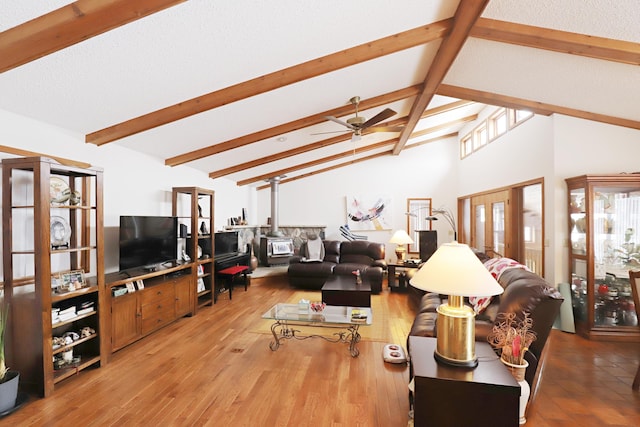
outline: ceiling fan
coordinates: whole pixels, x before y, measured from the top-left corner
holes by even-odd
[[[359,139],[365,129],[369,132],[400,132],[404,128],[395,126],[373,126],[378,123],[397,114],[394,110],[387,108],[374,116],[368,120],[364,117],[358,115],[359,110],[360,96],[354,96],[348,101],[355,106],[355,116],[350,118],[345,121],[339,119],[333,116],[324,116],[329,120],[346,127],[353,133],[352,139],[355,140]]]

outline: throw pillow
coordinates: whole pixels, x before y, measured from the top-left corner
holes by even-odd
[[[527,267],[512,259],[502,257],[504,258],[492,258],[484,262],[485,267],[496,280],[498,280],[503,272],[511,268],[521,268],[530,271]],[[486,297],[469,297],[469,302],[473,308],[476,314],[480,314],[492,303],[493,296]]]
[[[476,314],[477,315],[482,313],[491,303],[493,297],[491,296],[487,296],[489,297],[469,297],[469,301]]]

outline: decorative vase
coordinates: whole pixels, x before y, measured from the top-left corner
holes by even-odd
[[[258,262],[258,258],[256,257],[252,245],[251,252],[250,263],[251,271],[255,271],[257,268],[259,263]]]
[[[8,370],[4,379],[0,384],[0,413],[7,411],[14,408],[16,404],[16,400],[18,392],[19,376],[19,371]]]
[[[507,366],[516,381],[517,381],[521,388],[521,391],[519,407],[519,424],[521,425],[526,423],[526,419],[525,414],[528,401],[530,394],[530,387],[525,378],[526,368],[530,365],[525,359],[524,364],[520,365],[513,364],[501,359],[501,362]]]

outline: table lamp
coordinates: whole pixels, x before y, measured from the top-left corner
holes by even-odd
[[[424,265],[416,272],[410,282],[414,287],[423,290],[448,295],[448,302],[440,305],[437,310],[436,337],[437,341],[434,356],[438,362],[445,364],[461,367],[473,368],[477,366],[477,358],[475,354],[475,313],[471,307],[464,304],[464,296],[491,296],[501,294],[503,289],[469,247],[465,244],[451,242],[440,246]]]
[[[405,260],[406,251],[405,244],[413,244],[414,242],[412,238],[408,235],[406,231],[399,229],[394,233],[389,242],[397,245],[395,251],[399,264]]]

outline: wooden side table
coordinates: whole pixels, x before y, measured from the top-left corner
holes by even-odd
[[[414,423],[415,427],[430,426],[444,427],[449,426],[519,426],[519,409],[520,387],[506,367],[501,362],[489,344],[482,342],[476,342],[476,354],[480,362],[474,370],[444,365],[437,362],[433,355],[436,345],[436,338],[409,336],[409,343],[414,383]]]
[[[396,283],[396,268],[405,269],[415,269],[419,268],[423,264],[401,263],[387,263],[388,275],[388,286],[391,291],[399,291],[401,292],[406,291],[407,285],[407,281]]]

